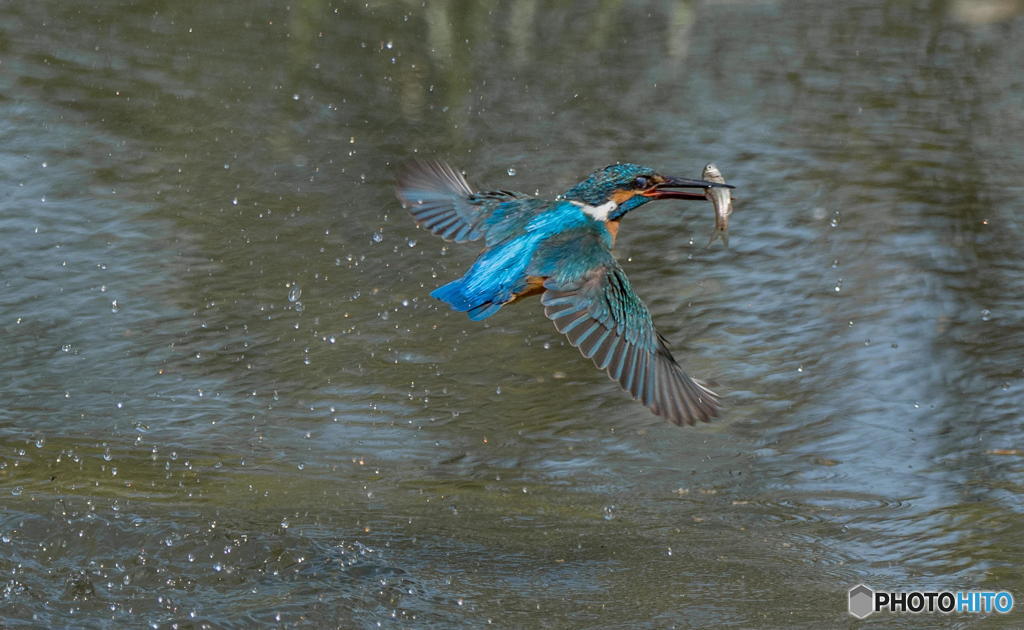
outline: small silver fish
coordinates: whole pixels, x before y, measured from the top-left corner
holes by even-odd
[[[728,248],[728,230],[729,218],[733,211],[731,191],[727,188],[710,188],[705,190],[705,196],[713,203],[715,212],[715,227],[706,246],[709,247],[716,239],[721,238],[725,247]],[[717,183],[726,183],[719,170],[713,163],[709,163],[704,168],[701,175],[702,179]]]

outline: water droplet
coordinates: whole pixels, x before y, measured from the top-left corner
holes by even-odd
[[[287,518],[284,518],[280,523],[280,527],[283,529],[288,529],[290,525],[290,524]]]
[[[507,170],[507,172],[508,176],[512,177],[516,176],[517,172],[515,168],[510,166]]]
[[[300,95],[296,93],[292,95],[292,99],[296,101],[300,100]]]
[[[111,311],[112,313],[116,313],[120,311],[120,305],[119,305],[117,300],[116,299],[111,302]]]
[[[21,486],[16,486],[11,489],[11,494],[14,496],[20,496],[23,492],[23,487]]]
[[[407,240],[407,246],[411,248],[415,247],[417,243],[416,239],[411,238]]]
[[[382,231],[378,230],[379,231],[374,232],[371,238],[374,243],[381,243],[383,240],[383,236]]]
[[[992,312],[988,309],[982,309],[980,315],[982,321],[990,321],[992,318]]]
[[[301,297],[302,293],[301,287],[296,283],[289,289],[288,295],[288,301],[292,303],[298,302]]]
[[[615,517],[614,511],[616,507],[613,505],[608,505],[603,507],[603,518],[606,520],[613,520]]]

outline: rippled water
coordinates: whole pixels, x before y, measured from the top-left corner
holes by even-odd
[[[1009,589],[1024,601],[1024,428],[1024,259],[1021,255],[1024,152],[1024,10],[1018,1],[607,3],[580,8],[554,3],[332,3],[310,0],[290,3],[10,3],[0,6],[0,331],[3,402],[0,415],[0,624],[60,627],[315,625],[345,627],[822,627],[848,624],[845,590],[860,581],[884,589]],[[475,185],[556,194],[597,166],[625,159],[691,177],[712,159],[738,188],[730,249],[703,246],[713,225],[710,205],[662,202],[630,215],[617,246],[626,270],[690,372],[717,382],[729,402],[723,420],[682,430],[650,415],[567,345],[532,302],[478,324],[433,302],[428,291],[461,273],[476,253],[418,231],[392,196],[394,165],[416,153],[443,157],[462,167]],[[968,625],[979,618],[888,616],[887,626]],[[988,627],[1019,627],[1018,613],[984,619]]]

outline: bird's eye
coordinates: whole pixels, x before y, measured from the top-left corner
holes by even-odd
[[[651,185],[651,179],[645,176],[640,176],[634,179],[633,184],[635,188],[640,189],[648,189]]]

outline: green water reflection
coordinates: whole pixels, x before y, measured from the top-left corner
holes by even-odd
[[[879,588],[1007,589],[1024,600],[1021,425],[1024,399],[1021,188],[1024,18],[1019,2],[604,2],[573,6],[555,2],[11,3],[0,7],[0,242],[3,403],[0,418],[0,626],[294,627],[827,627],[848,625],[844,591],[860,581]],[[730,248],[702,248],[712,227],[711,208],[666,204],[631,216],[616,247],[627,272],[689,371],[719,382],[729,406],[721,422],[688,430],[666,425],[633,402],[562,340],[531,302],[477,324],[436,304],[427,294],[470,264],[475,248],[447,245],[416,229],[392,196],[394,166],[416,154],[440,156],[463,168],[474,185],[556,194],[597,166],[624,159],[694,176],[712,159],[738,188]],[[986,618],[887,616],[884,624],[1019,627],[1020,613]]]

